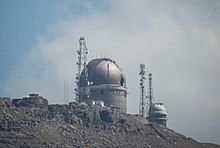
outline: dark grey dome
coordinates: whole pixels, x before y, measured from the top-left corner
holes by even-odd
[[[89,82],[92,82],[92,85],[107,84],[111,84],[118,85],[126,87],[126,80],[124,75],[122,72],[122,71],[116,63],[110,59],[106,58],[101,58],[97,59],[94,59],[87,64],[89,80]],[[86,85],[84,69],[80,77],[80,86],[82,87]]]

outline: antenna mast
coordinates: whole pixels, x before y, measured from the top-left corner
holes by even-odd
[[[84,37],[80,37],[79,42],[79,49],[77,51],[78,57],[77,68],[76,81],[75,79],[76,84],[76,88],[74,90],[75,94],[75,98],[78,102],[79,101],[80,87],[79,80],[80,82],[80,76],[83,69],[84,69],[85,75],[86,84],[85,89],[86,97],[89,97],[89,91],[90,93],[89,89],[88,74],[88,70],[86,66],[87,62],[88,49],[86,47],[86,43]]]
[[[69,100],[67,99],[69,98],[68,93],[68,81],[66,80],[64,80],[64,99],[66,102],[64,103],[68,103]]]
[[[145,85],[145,78],[146,80],[145,73],[146,73],[145,68],[145,64],[140,64],[140,73],[139,71],[140,79],[140,100],[139,111],[139,115],[143,117],[146,117],[146,98],[145,94],[146,96]]]
[[[148,75],[148,83],[149,81],[148,90],[148,96],[147,94],[148,102],[148,107],[150,107],[154,102],[153,94],[153,90],[152,77],[152,73],[151,73],[149,74]]]

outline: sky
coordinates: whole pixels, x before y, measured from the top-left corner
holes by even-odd
[[[73,80],[76,74],[76,66],[77,56],[76,52],[79,47],[78,43],[79,37],[84,36],[86,40],[87,47],[89,51],[89,60],[103,56],[108,57],[116,61],[123,71],[126,76],[128,88],[127,107],[128,113],[133,114],[138,114],[139,98],[139,64],[144,62],[148,73],[153,73],[153,85],[155,102],[163,102],[168,112],[168,117],[167,126],[175,131],[202,142],[209,142],[220,144],[220,107],[220,26],[220,0],[187,0],[183,1],[179,0],[116,0],[112,1],[108,0],[47,0],[43,1],[29,0],[22,0],[18,1],[10,0],[0,0],[0,47],[0,96],[8,96],[12,98],[19,98],[25,96],[30,93],[38,93],[48,99],[50,103],[67,103],[63,96],[63,83],[66,79],[69,83],[69,101],[73,101]]]

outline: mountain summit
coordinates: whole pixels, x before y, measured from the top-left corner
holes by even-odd
[[[29,99],[27,98],[10,100],[10,98],[0,98],[0,147],[199,147],[197,148],[206,147],[219,147],[219,145],[202,143],[198,142],[191,138],[186,137],[169,129],[162,125],[154,123],[150,123],[145,119],[137,115],[126,114],[113,107],[104,107],[97,105],[89,105],[72,102],[67,105],[58,105],[60,104],[48,105],[47,99],[41,98]]]

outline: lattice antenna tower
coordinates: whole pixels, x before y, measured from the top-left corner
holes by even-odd
[[[68,103],[69,99],[69,97],[68,92],[69,94],[68,89],[68,81],[66,80],[64,80],[64,97],[65,103]]]
[[[89,97],[88,76],[88,70],[86,66],[87,62],[88,49],[86,47],[86,43],[84,37],[80,37],[79,42],[79,49],[77,50],[78,58],[78,62],[76,63],[77,67],[77,71],[76,78],[75,83],[76,81],[76,88],[74,90],[75,94],[75,98],[78,102],[79,101],[80,87],[79,83],[80,79],[80,76],[83,69],[84,69],[85,73],[85,77],[86,83],[87,84],[85,90],[86,90],[85,92],[87,97]]]
[[[148,74],[148,84],[149,82],[148,87],[148,93],[147,97],[148,109],[154,102],[153,90],[152,77],[152,73]]]
[[[140,70],[139,74],[140,76],[140,100],[139,111],[139,115],[143,117],[146,117],[146,96],[145,85],[145,81],[146,77],[145,76],[146,72],[145,68],[145,64],[140,64],[140,68],[139,66]]]
[[[86,83],[85,88],[85,93],[87,98],[91,97],[90,96],[90,93],[89,84],[90,86],[88,74],[88,69],[86,65],[87,65],[87,60],[88,50],[86,46],[86,43],[83,37],[83,48],[84,54],[83,52],[84,59],[83,57],[84,62],[84,66],[83,64],[85,75],[84,73]]]

